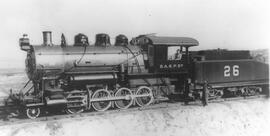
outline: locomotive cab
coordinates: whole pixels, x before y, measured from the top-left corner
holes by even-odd
[[[168,37],[148,36],[144,36],[139,39],[139,42],[143,49],[147,52],[148,52],[148,62],[149,72],[152,73],[162,73],[166,72],[173,73],[187,73],[188,71],[189,66],[190,62],[189,47],[196,46],[198,46],[198,41],[192,38],[182,37]]]

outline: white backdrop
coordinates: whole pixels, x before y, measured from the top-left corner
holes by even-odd
[[[0,4],[0,68],[24,68],[24,63],[25,53],[19,50],[18,44],[18,40],[24,32],[29,35],[32,44],[40,44],[42,41],[42,30],[53,30],[53,42],[59,45],[61,33],[65,33],[67,39],[69,44],[73,43],[73,36],[80,32],[87,34],[91,43],[93,43],[95,34],[103,32],[109,34],[112,38],[121,33],[125,34],[130,38],[140,34],[155,33],[159,35],[172,36],[187,36],[196,38],[200,42],[200,46],[195,48],[196,50],[200,49],[215,48],[240,49],[250,49],[267,48],[270,41],[270,15],[269,0],[175,0],[103,0],[45,0],[2,0]]]

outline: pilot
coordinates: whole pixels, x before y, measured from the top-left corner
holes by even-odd
[[[179,49],[178,48],[174,56],[175,61],[176,60],[181,60],[182,56],[182,51]]]

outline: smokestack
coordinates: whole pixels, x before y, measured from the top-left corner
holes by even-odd
[[[43,45],[46,46],[52,46],[53,45],[52,42],[52,36],[51,31],[43,31]]]

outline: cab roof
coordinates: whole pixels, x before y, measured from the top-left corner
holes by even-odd
[[[151,44],[154,45],[176,46],[186,46],[184,47],[198,46],[199,44],[199,43],[196,39],[187,37],[172,37],[158,36],[154,36],[150,35],[152,36],[144,36],[148,39],[149,39]]]

